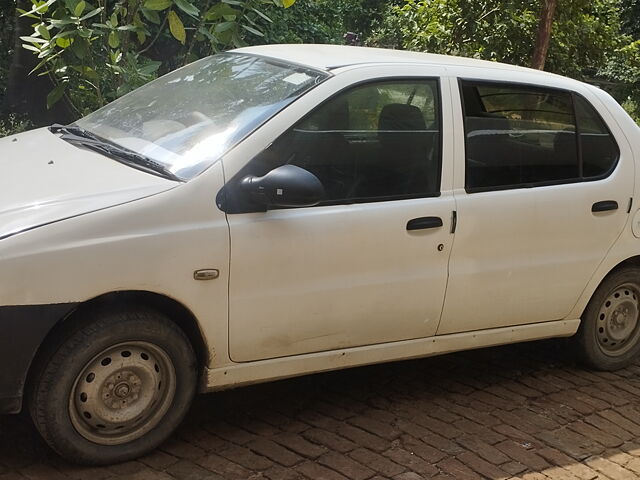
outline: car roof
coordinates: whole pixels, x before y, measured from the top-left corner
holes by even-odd
[[[352,46],[317,44],[278,44],[247,47],[234,50],[234,52],[260,55],[324,70],[333,70],[338,68],[359,65],[392,64],[417,64],[445,66],[459,66],[478,67],[495,70],[501,70],[520,71],[547,77],[560,78],[567,78],[546,72],[502,63],[471,58],[398,50]]]

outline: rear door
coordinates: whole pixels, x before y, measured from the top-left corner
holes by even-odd
[[[465,174],[456,180],[462,188],[456,189],[458,220],[455,243],[451,256],[449,284],[439,334],[443,334],[563,319],[568,315],[590,278],[624,227],[633,187],[633,160],[621,137],[616,139],[592,103],[587,89],[581,94],[559,88],[533,86],[528,82],[483,81],[468,79],[459,81],[462,104],[456,109],[457,133],[465,133],[456,163]]]

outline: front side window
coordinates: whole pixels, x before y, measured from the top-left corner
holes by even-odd
[[[187,180],[199,174],[244,137],[312,87],[328,77],[327,73],[247,54],[222,54],[203,59],[168,74],[134,91],[76,122],[81,127],[98,136],[148,157],[178,177]]]
[[[609,171],[617,159],[617,148],[614,141],[597,112],[581,97],[566,91],[522,85],[465,81],[461,81],[461,90],[463,99],[466,142],[466,187],[469,192],[576,181],[597,177]]]
[[[266,151],[251,162],[249,173],[260,176],[281,165],[292,164],[308,170],[320,179],[326,191],[325,203],[347,203],[435,195],[439,194],[440,172],[440,122],[438,84],[436,79],[387,81],[359,86],[337,95],[319,107],[283,135]]]

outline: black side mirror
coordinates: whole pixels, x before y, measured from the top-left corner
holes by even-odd
[[[269,172],[262,177],[248,176],[242,179],[240,186],[244,191],[249,193],[255,201],[266,206],[289,207],[316,206],[324,197],[325,193],[323,185],[315,175],[305,169],[292,165],[284,165]]]

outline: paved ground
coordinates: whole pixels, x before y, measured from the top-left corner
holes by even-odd
[[[47,450],[25,417],[0,417],[0,479],[77,479],[98,480],[112,478],[132,480],[263,479],[392,479],[397,480],[438,479],[521,479],[525,480],[640,479],[640,364],[615,374],[590,373],[573,365],[563,342],[542,342],[454,354],[442,357],[335,372],[200,397],[182,428],[164,447],[141,460],[107,468],[81,468],[68,465]]]

